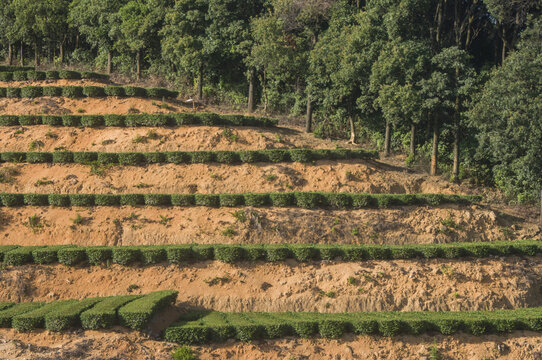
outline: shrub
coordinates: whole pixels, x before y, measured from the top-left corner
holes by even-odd
[[[65,115],[63,116],[62,117],[62,125],[64,126],[68,126],[77,127],[82,125],[81,123],[82,119],[81,116],[73,115]]]
[[[97,98],[100,97],[105,97],[106,95],[106,91],[105,93],[104,88],[96,86],[85,86],[82,91],[84,96],[89,97]]]
[[[35,115],[22,115],[18,117],[18,121],[20,125],[26,126],[27,125],[31,126],[32,125],[37,125],[41,124],[41,116]]]
[[[127,266],[132,264],[136,262],[140,259],[140,253],[138,248],[134,247],[113,247],[112,254],[112,258],[113,262],[118,264]]]
[[[113,114],[109,115],[104,115],[104,118],[105,126],[112,127],[124,127],[125,125],[125,117],[122,115],[116,115]]]
[[[144,198],[145,205],[154,206],[170,206],[171,204],[171,197],[170,195],[160,194],[146,194],[145,193]]]
[[[77,302],[70,303],[58,308],[56,308],[45,315],[45,328],[51,331],[62,331],[77,326],[80,321],[79,317],[81,313],[97,304],[102,299],[98,298],[87,298]]]
[[[195,199],[195,195],[191,194],[174,194],[172,195],[171,196],[171,202],[173,206],[183,206],[181,207],[193,206],[196,204]]]
[[[244,201],[245,205],[249,206],[260,207],[266,206],[271,204],[271,200],[269,194],[262,194],[246,193],[248,194],[244,194]]]
[[[95,204],[95,205],[100,206],[119,206],[121,203],[120,199],[120,195],[106,194],[97,194],[94,196]]]
[[[326,338],[337,339],[343,336],[347,329],[347,324],[345,321],[335,320],[323,320],[318,323],[319,332],[322,337]]]
[[[148,97],[155,98],[174,98],[178,97],[179,93],[175,91],[171,91],[166,89],[160,88],[150,88],[145,90]]]
[[[268,160],[275,163],[291,161],[290,152],[286,150],[266,150],[262,152],[266,156]]]
[[[63,87],[55,86],[46,86],[48,87],[43,87],[42,90],[43,96],[56,97],[63,96]]]
[[[49,205],[53,206],[64,207],[69,207],[70,205],[70,199],[69,195],[65,194],[50,194],[49,193],[48,198]]]
[[[45,72],[46,78],[48,80],[56,80],[60,79],[59,75],[59,71],[51,70]]]
[[[232,164],[239,163],[240,161],[240,157],[238,153],[231,151],[218,151],[220,152],[216,152],[216,161],[219,163],[228,164]]]
[[[290,157],[292,161],[297,162],[310,162],[314,159],[313,158],[311,151],[306,149],[292,149],[294,150],[290,150]]]
[[[64,248],[59,250],[57,254],[59,263],[70,266],[73,266],[83,262],[86,260],[86,253],[85,249],[81,248]]]
[[[5,206],[10,207],[20,206],[24,205],[24,195],[22,194],[8,194],[2,193],[4,194],[0,194],[0,199],[2,200],[2,204]]]
[[[241,261],[245,259],[245,255],[244,248],[240,246],[215,246],[214,251],[215,259],[228,263],[235,263]]]
[[[37,328],[45,328],[45,316],[50,313],[57,310],[66,305],[76,303],[76,300],[64,300],[62,301],[55,301],[47,304],[35,310],[18,315],[13,318],[12,323],[12,327],[20,331],[29,331],[33,330]]]
[[[74,98],[79,98],[83,97],[83,88],[79,86],[66,86],[62,88],[62,95],[63,97]]]
[[[57,72],[60,79],[70,79],[77,80],[81,79],[80,73],[73,71],[65,70],[61,70]]]
[[[16,126],[20,124],[19,122],[19,118],[18,116],[6,115],[0,115],[0,126]]]
[[[95,204],[95,199],[94,195],[90,194],[71,194],[69,195],[70,199],[70,204],[73,206],[94,206]]]
[[[109,328],[117,324],[117,310],[121,307],[130,302],[142,297],[138,295],[125,295],[123,296],[115,296],[104,299],[91,308],[83,312],[80,317],[82,327],[85,329],[89,329],[93,330]]]
[[[112,249],[109,247],[87,247],[85,250],[86,254],[89,264],[94,265],[100,265],[106,263],[112,259]]]
[[[166,162],[166,155],[163,153],[156,152],[154,153],[144,153],[143,155],[146,163],[149,164],[155,164],[162,163]]]
[[[24,81],[28,80],[28,72],[26,71],[16,71],[14,72],[13,73],[13,81]]]
[[[182,164],[189,163],[191,160],[191,156],[186,152],[167,152],[166,155],[167,162],[175,164]]]
[[[291,247],[291,250],[293,254],[295,259],[300,262],[305,262],[313,260],[318,259],[319,255],[319,253],[316,248],[312,245],[295,245]]]
[[[44,125],[55,126],[62,126],[63,124],[63,117],[59,116],[53,116],[45,115],[47,116],[43,116],[42,121]]]
[[[253,163],[261,161],[261,154],[257,151],[241,151],[239,155],[240,157],[241,162],[246,163]]]
[[[25,205],[36,206],[47,206],[49,205],[48,200],[48,195],[46,194],[25,194],[23,195],[24,199],[24,203]]]
[[[108,86],[104,88],[104,91],[107,96],[111,96],[120,97],[126,96],[126,93],[124,88],[119,86]]]
[[[287,259],[288,258],[292,257],[291,250],[286,246],[276,245],[274,246],[267,246],[266,249],[266,260],[272,262],[283,261]]]
[[[178,264],[182,264],[195,259],[195,255],[191,247],[187,245],[182,245],[180,246],[172,246],[166,248],[166,254],[168,262]]]
[[[178,292],[176,291],[165,290],[167,291],[160,291],[149,294],[131,302],[123,306],[117,311],[122,324],[133,329],[142,329],[157,311],[175,301],[178,294]]]
[[[32,98],[39,97],[43,95],[42,87],[38,86],[29,86],[21,88],[20,96],[26,98]]]
[[[240,194],[220,194],[219,196],[220,202],[220,206],[225,207],[236,207],[244,205],[245,201],[244,196]]]
[[[347,209],[352,207],[352,198],[349,194],[339,193],[337,194],[327,194],[326,199],[327,197],[327,204],[333,208],[338,209]]]
[[[196,194],[195,197],[195,205],[197,206],[218,207],[220,206],[220,199],[219,195],[209,194]]]
[[[378,329],[380,334],[387,337],[391,337],[396,335],[400,333],[403,327],[401,321],[397,320],[379,320],[378,323]]]
[[[119,154],[115,153],[98,153],[97,161],[101,164],[118,164],[119,162]]]
[[[145,203],[145,199],[143,194],[122,194],[120,197],[120,203],[121,205],[130,206],[144,205]]]
[[[141,153],[118,153],[118,157],[120,165],[130,165],[134,166],[139,165],[145,163],[145,158],[143,154]]]
[[[324,204],[324,196],[319,193],[308,193],[296,192],[295,197],[297,206],[307,209],[314,209],[320,207]]]
[[[73,154],[73,158],[75,163],[86,164],[90,164],[96,161],[97,161],[98,155],[96,152],[74,152]]]
[[[191,158],[191,162],[194,163],[209,163],[214,161],[214,153],[210,151],[200,151],[196,152],[190,152],[189,154]]]
[[[304,338],[309,338],[317,334],[318,332],[318,322],[314,321],[295,321],[291,323],[293,328],[295,332],[299,337]]]
[[[2,71],[1,73],[0,71],[0,81],[5,82],[9,82],[13,80],[13,72],[6,72]]]
[[[38,246],[31,246],[29,247],[22,247],[16,248],[4,254],[4,264],[11,266],[18,266],[32,263],[33,259],[32,252],[43,247]]]
[[[165,248],[161,247],[142,247],[139,249],[141,257],[141,260],[145,265],[156,264],[163,262],[167,260],[167,254]]]
[[[50,153],[40,152],[28,152],[26,155],[26,162],[31,163],[48,163],[52,162],[54,156]]]
[[[8,87],[6,90],[6,97],[11,98],[17,98],[21,97],[21,88],[13,87]]]
[[[277,207],[287,207],[294,206],[296,203],[295,193],[271,193],[270,196],[272,206]]]
[[[128,86],[124,88],[126,96],[133,97],[145,97],[147,94],[146,90],[144,88],[138,87]]]

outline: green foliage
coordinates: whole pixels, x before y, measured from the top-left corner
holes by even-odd
[[[155,313],[170,304],[175,302],[178,294],[177,291],[166,290],[149,294],[143,297],[133,301],[119,308],[118,313],[122,325],[126,326],[133,329],[137,329],[141,330],[150,320]]]
[[[118,323],[117,314],[117,310],[121,307],[132,301],[142,298],[138,295],[126,295],[124,296],[116,296],[103,299],[93,307],[83,312],[80,317],[82,327],[85,329],[89,329],[93,330],[110,328]]]

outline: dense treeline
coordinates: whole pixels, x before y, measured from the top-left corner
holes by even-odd
[[[371,140],[385,152],[402,151],[408,154],[407,163],[430,163],[429,172],[449,174],[455,182],[467,176],[485,184],[496,184],[509,195],[521,200],[534,200],[541,184],[542,160],[539,149],[542,142],[542,84],[542,30],[540,0],[320,0],[171,0],[0,0],[1,49],[8,65],[34,63],[86,65],[96,69],[130,74],[138,78],[143,75],[158,75],[173,83],[186,94],[236,105],[247,104],[249,112],[260,106],[265,112],[283,112],[306,116],[306,129],[320,136],[349,138],[352,143]]]

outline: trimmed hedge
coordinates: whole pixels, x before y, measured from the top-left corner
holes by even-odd
[[[237,115],[222,115],[207,113],[171,113],[166,114],[92,115],[72,115],[62,118],[70,121],[57,120],[54,124],[44,121],[49,115],[37,115],[33,117],[37,119],[34,123],[25,123],[26,115],[0,115],[0,126],[33,125],[43,124],[71,126],[97,127],[101,126],[118,127],[171,127],[193,125],[220,126],[276,127],[279,120],[269,118]],[[89,97],[101,97],[113,93],[112,89],[89,86],[81,88],[82,94]],[[62,96],[63,87],[40,87],[43,96]],[[271,156],[273,162],[289,161],[284,158],[290,156],[275,150]],[[146,97],[144,88],[142,93],[133,96],[126,90],[126,96]],[[6,88],[0,88],[0,97],[5,97],[7,92]],[[91,122],[85,122],[84,118],[92,117],[100,120]],[[22,90],[12,90],[16,93],[11,97],[19,97]],[[314,154],[323,153],[320,149]],[[347,152],[357,150],[342,150]],[[247,157],[254,156],[249,153]],[[40,90],[31,90],[39,92]]]
[[[53,331],[62,331],[73,328],[96,329],[108,328],[121,323],[127,323],[130,327],[142,329],[155,313],[176,300],[177,292],[167,290],[155,292],[145,295],[125,295],[101,298],[97,297],[80,300],[61,300],[48,303],[36,302],[19,303],[5,302],[0,302],[0,328],[14,328],[20,331],[29,331],[39,328],[43,328]],[[132,301],[136,304],[131,305]]]
[[[136,206],[144,205],[151,206],[181,206],[234,207],[250,206],[261,207],[265,206],[282,207],[288,206],[309,209],[329,208],[334,209],[358,209],[370,207],[386,208],[390,206],[435,206],[433,202],[429,200],[430,196],[439,197],[438,205],[445,204],[459,204],[466,205],[480,202],[483,198],[474,195],[382,194],[330,193],[295,192],[291,193],[265,193],[257,194],[253,193],[237,194],[109,194],[69,194],[69,204],[64,196],[52,194],[20,194],[0,193],[1,205],[8,206],[20,206],[24,205],[41,206],[53,205],[58,206],[111,206],[115,205]],[[73,153],[74,162],[85,163],[90,163],[98,157],[96,153]],[[356,201],[360,196],[367,200],[363,202]],[[386,199],[385,205],[382,204],[381,199]],[[137,161],[136,157],[129,160]],[[69,159],[67,155],[63,160]]]
[[[0,97],[7,97],[16,98],[21,97],[25,98],[29,97],[46,96],[60,96],[72,98],[91,97],[102,97],[107,95],[112,96],[125,96],[127,92],[124,87],[100,87],[90,86],[86,87],[78,86],[55,86],[51,87],[47,86],[29,86],[25,87],[14,87],[0,88]],[[164,89],[150,88],[152,89],[144,89],[140,93],[139,97],[152,98],[177,98],[180,92]],[[13,80],[17,80],[18,73],[16,71],[13,75]]]
[[[6,72],[25,71],[29,71],[34,70],[34,67],[26,66],[21,66],[1,65],[0,68],[0,72]]]
[[[155,313],[170,304],[175,302],[178,294],[178,291],[169,290],[165,290],[152,293],[136,300],[130,302],[126,305],[122,306],[118,311],[118,315],[122,325],[126,326],[133,329],[142,329],[150,320]]]
[[[117,296],[106,298],[90,309],[83,312],[80,317],[81,325],[84,329],[90,329],[94,330],[99,329],[110,328],[118,323],[117,314],[118,309],[128,303],[142,297],[141,295],[128,295],[124,296]]]
[[[410,312],[348,313],[333,314],[325,313],[248,313],[190,312],[182,315],[178,322],[165,329],[164,336],[166,341],[192,345],[220,342],[230,339],[237,339],[247,341],[265,338],[283,338],[287,336],[296,336],[304,338],[316,336],[335,339],[340,338],[347,333],[353,333],[359,335],[378,335],[390,337],[402,334],[416,335],[437,332],[448,335],[461,331],[477,336],[494,333],[508,333],[514,330],[542,331],[542,308],[526,308],[513,310],[446,312]]]
[[[85,163],[97,161],[103,164],[140,165],[159,163],[187,164],[192,163],[211,163],[215,162],[227,164],[252,163],[252,158],[257,157],[259,162],[277,163],[279,158],[283,162],[292,162],[294,158],[289,155],[299,149],[285,150],[275,149],[277,150],[251,151],[208,151],[140,153],[134,152],[109,153],[83,152],[76,153],[63,150],[53,153],[39,152],[16,153],[12,152],[0,153],[0,160],[6,162],[48,163],[52,162],[63,163]],[[63,123],[69,122],[75,124],[79,123],[86,124],[101,125],[103,119],[99,116],[84,116],[79,119],[75,116],[68,115],[61,118]],[[371,151],[348,151],[347,159],[370,159],[378,157],[378,153]],[[330,200],[330,204],[340,208],[350,204],[353,202],[343,197]],[[318,156],[318,160],[335,160],[335,154],[344,150],[329,150],[325,156]],[[312,158],[316,158],[318,150],[305,150]],[[56,120],[49,118],[44,121],[55,124]],[[427,203],[433,203],[438,199],[428,199]],[[397,201],[397,204],[407,203],[408,200]],[[5,122],[12,122],[13,119],[5,118]],[[248,158],[246,154],[253,154]],[[386,206],[390,204],[387,199]],[[375,203],[379,201],[375,198]]]
[[[41,80],[76,79],[74,80],[84,79],[88,79],[105,81],[109,81],[109,76],[105,74],[100,74],[93,72],[82,72],[63,70],[58,71],[54,70],[50,71],[35,71],[30,67],[12,67],[0,66],[0,81],[10,82],[11,81],[21,81],[30,80],[32,81]],[[17,71],[17,77],[13,76]]]
[[[534,240],[435,244],[405,245],[330,245],[308,244],[260,245],[164,245],[103,247],[82,247],[70,245],[40,246],[21,247],[8,245],[0,247],[0,259],[7,265],[21,265],[33,263],[42,264],[59,263],[70,266],[87,263],[91,265],[98,265],[110,262],[128,266],[138,263],[151,264],[166,262],[177,264],[185,264],[198,261],[217,260],[229,263],[258,260],[275,262],[292,259],[303,262],[327,260],[350,261],[416,259],[429,259],[436,258],[455,259],[471,257],[480,258],[495,256],[537,256],[542,254],[542,242]]]

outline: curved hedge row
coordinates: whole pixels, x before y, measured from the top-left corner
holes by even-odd
[[[59,263],[70,266],[79,265],[99,265],[110,262],[128,266],[140,263],[146,265],[168,262],[174,264],[187,264],[200,261],[216,260],[228,263],[237,263],[245,261],[265,261],[274,262],[292,259],[303,262],[329,260],[349,261],[416,259],[432,259],[436,258],[455,259],[470,257],[481,258],[493,256],[536,256],[542,254],[542,241],[515,241],[487,242],[411,245],[330,245],[308,244],[263,245],[161,245],[139,246],[119,246],[115,247],[99,246],[83,247],[66,245],[62,246],[31,246],[27,247],[7,246],[0,248],[0,261],[7,265],[44,264]]]
[[[115,164],[136,166],[160,163],[186,164],[203,163],[216,163],[231,164],[265,162],[277,163],[282,162],[309,162],[319,160],[373,159],[378,157],[378,151],[351,150],[347,149],[325,150],[295,149],[273,149],[269,150],[227,151],[200,151],[184,152],[180,151],[170,152],[136,153],[138,152],[124,153],[76,152],[62,151],[52,153],[46,152],[12,152],[0,153],[0,162],[31,163],[50,163],[63,164],[70,163],[87,164],[97,162],[101,164]]]
[[[390,206],[436,206],[444,204],[471,204],[481,201],[481,196],[469,195],[423,194],[380,194],[346,193],[298,192],[276,193],[215,194],[73,194],[42,194],[0,193],[1,205],[10,207],[19,206],[57,206],[61,207],[80,206],[136,206],[140,205],[155,206],[174,206],[187,207],[191,206],[222,207],[240,207],[244,206],[263,207],[298,207],[308,209],[326,208],[335,209],[358,209],[371,207],[386,208]]]
[[[97,298],[89,298],[81,300],[60,300],[47,303],[40,302],[14,303],[0,303],[0,327],[7,328],[14,328],[20,331],[29,331],[40,328],[44,328],[53,331],[61,331],[73,328],[93,329],[108,328],[118,324],[127,326],[136,329],[142,329],[158,311],[175,301],[179,292],[170,290],[164,290],[142,295],[134,295]]]
[[[395,336],[401,334],[416,335],[430,333],[438,333],[449,335],[462,331],[477,336],[490,333],[509,333],[516,330],[542,331],[542,308],[525,308],[513,310],[448,312],[399,312],[327,314],[323,313],[249,313],[189,312],[181,317],[180,321],[166,328],[164,336],[166,341],[182,344],[201,344],[221,342],[231,339],[245,341],[280,338],[295,336],[306,338],[317,336],[335,339],[341,338],[345,334]]]
[[[101,74],[93,72],[82,72],[66,70],[36,71],[30,69],[28,70],[20,70],[20,69],[12,71],[3,70],[0,66],[0,81],[4,82],[17,81],[24,81],[28,80],[33,81],[48,80],[71,79],[75,80],[86,79],[105,81],[109,80],[109,76],[105,74]]]
[[[32,98],[44,96],[76,98],[89,97],[96,98],[110,96],[125,97],[162,98],[178,98],[179,92],[161,88],[145,88],[126,86],[127,87],[115,86],[99,87],[95,86],[27,86],[25,87],[0,87],[0,98],[4,97],[11,98]]]
[[[171,113],[167,114],[153,114],[107,115],[64,115],[60,116],[48,115],[0,115],[0,126],[19,126],[42,125],[80,127],[141,127],[145,126],[160,127],[172,127],[190,125],[221,126],[241,126],[264,127],[273,127],[278,124],[278,120],[269,118],[238,115],[223,115],[212,113]]]

